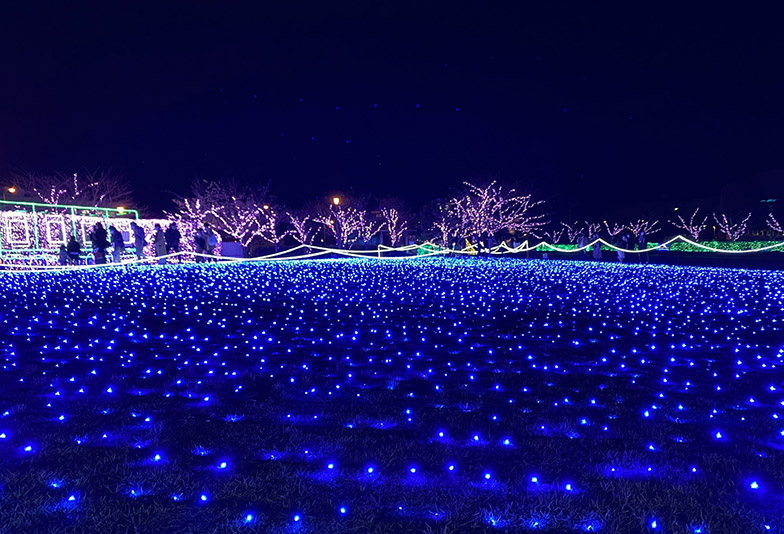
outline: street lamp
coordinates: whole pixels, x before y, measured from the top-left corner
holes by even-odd
[[[9,194],[14,194],[17,192],[17,188],[14,186],[9,186],[11,187],[4,188],[3,191],[3,199],[5,202],[6,198],[6,192],[11,193]]]
[[[332,201],[333,205],[337,206],[340,204],[340,200],[342,200],[337,196],[336,196],[332,198]]]

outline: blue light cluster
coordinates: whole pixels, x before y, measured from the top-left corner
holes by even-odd
[[[784,516],[778,503],[784,502],[784,344],[784,275],[776,272],[574,262],[435,258],[423,260],[326,260],[236,265],[198,264],[30,274],[0,273],[0,469],[15,475],[40,472],[40,487],[75,510],[129,499],[203,511],[226,506],[237,524],[318,525],[319,521],[401,520],[431,524],[462,519],[493,528],[598,531],[611,525],[631,525],[629,507],[613,500],[626,491],[645,496],[639,485],[648,482],[659,492],[671,487],[706,507],[688,512],[659,503],[656,509],[639,509],[636,528],[670,531],[701,525],[711,511],[732,517],[735,506],[754,529],[780,529]],[[291,479],[315,489],[273,496],[249,487],[290,486]],[[107,455],[118,459],[91,474],[90,466]],[[720,488],[725,499],[712,507],[709,488]],[[3,483],[0,504],[16,483],[13,476]],[[452,491],[465,497],[441,499]]]

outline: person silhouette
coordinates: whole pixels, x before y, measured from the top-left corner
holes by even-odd
[[[168,253],[173,254],[180,252],[180,245],[181,235],[175,223],[172,221],[165,231],[164,235]],[[178,262],[181,261],[181,257],[177,256]]]
[[[123,237],[121,232],[118,231],[116,227],[110,226],[109,230],[111,241],[113,248],[112,254],[114,263],[121,263],[122,259],[122,255],[125,251],[125,246]]]
[[[69,260],[71,264],[78,264],[80,260],[81,250],[81,246],[77,240],[76,240],[75,236],[71,235],[69,241],[67,245],[67,251],[69,256]]]
[[[92,245],[95,264],[106,264],[106,251],[109,247],[109,243],[107,239],[107,231],[99,221],[94,226],[90,237]]]
[[[145,257],[144,248],[146,245],[145,232],[143,228],[135,222],[131,222],[131,226],[132,238],[134,243],[135,253],[138,259],[142,259]]]
[[[167,250],[166,242],[164,233],[160,224],[156,223],[154,227],[154,231],[153,240],[155,251],[155,255],[159,258],[158,263],[161,264],[166,264],[166,259],[165,257]]]

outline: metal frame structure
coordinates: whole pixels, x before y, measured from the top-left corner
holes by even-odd
[[[50,254],[54,249],[50,246],[53,242],[66,243],[68,234],[66,227],[69,221],[71,228],[70,234],[79,239],[78,222],[80,218],[100,219],[107,223],[113,220],[139,220],[139,211],[122,207],[112,208],[59,204],[49,204],[37,202],[10,200],[0,200],[0,259],[9,253],[20,254]],[[12,233],[11,220],[18,215],[19,224],[24,226],[25,240],[15,242]],[[52,239],[52,217],[57,217],[60,228],[61,239]],[[83,235],[81,241],[85,241],[87,237]],[[82,234],[85,226],[82,224]],[[39,221],[42,215],[44,220]]]

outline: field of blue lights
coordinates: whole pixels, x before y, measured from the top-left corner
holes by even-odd
[[[235,265],[197,264],[0,275],[0,532],[444,532],[784,532],[784,274],[765,271],[472,258],[468,259],[324,260]]]

